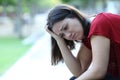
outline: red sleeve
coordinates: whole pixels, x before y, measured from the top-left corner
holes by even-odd
[[[110,34],[111,36],[111,30],[110,29],[112,28],[110,28],[112,25],[105,15],[103,13],[99,13],[101,14],[98,14],[94,20],[92,22],[90,27],[90,31],[88,37],[89,38],[93,35],[100,35],[104,36],[108,38],[111,38]]]

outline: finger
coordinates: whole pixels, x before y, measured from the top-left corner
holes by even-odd
[[[45,25],[45,30],[48,31],[49,29],[48,30],[48,25]]]
[[[46,25],[45,28],[46,31],[49,32],[51,31],[48,29],[48,25]]]

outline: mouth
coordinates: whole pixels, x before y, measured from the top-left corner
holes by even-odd
[[[76,38],[76,34],[74,32],[72,35],[71,33],[71,37],[74,41]]]

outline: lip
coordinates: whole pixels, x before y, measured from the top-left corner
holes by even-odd
[[[71,38],[74,39],[76,38],[76,34],[74,32],[72,35],[71,33]]]

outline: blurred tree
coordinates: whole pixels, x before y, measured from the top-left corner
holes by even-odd
[[[14,15],[15,27],[14,31],[17,33],[20,38],[22,38],[23,37],[22,32],[22,28],[23,18],[23,14],[27,12],[28,13],[30,13],[31,17],[34,17],[35,14],[42,11],[45,11],[46,9],[51,7],[58,3],[60,3],[60,0],[0,0],[0,8],[2,5],[3,10],[2,8],[2,15],[3,13],[2,17],[3,15],[6,16],[9,14],[10,16],[10,13],[12,14],[12,18]],[[8,10],[10,9],[9,6],[13,6],[11,7],[15,10]],[[13,11],[15,12],[11,12],[9,13],[8,11]],[[33,22],[32,20],[31,22]]]
[[[84,8],[88,6],[87,5],[89,2],[89,0],[60,0],[64,3],[70,4],[78,8],[82,8],[80,7]]]
[[[0,0],[0,5],[3,5],[5,3],[7,5],[16,5],[16,2],[18,1],[14,0]]]
[[[6,16],[7,14],[7,6],[10,5],[14,5],[15,6],[16,5],[16,1],[14,0],[0,0],[0,5],[3,6],[3,16]]]
[[[34,13],[34,11],[37,12],[34,10],[45,10],[45,9],[53,6],[56,5],[56,4],[61,2],[61,0],[19,0],[21,1],[15,0],[0,0],[0,6],[4,7],[3,11],[5,8],[5,7],[12,6],[13,6],[15,10],[17,10],[17,6],[20,5],[21,5],[22,11],[22,12],[26,12],[27,10],[27,12],[32,10]]]
[[[105,9],[107,5],[106,4],[107,1],[109,1],[109,0],[61,0],[64,3],[70,4],[82,10],[84,10],[85,12],[87,11],[88,13],[93,13],[94,12],[96,13],[98,9],[97,8],[99,7],[101,10],[105,11]],[[85,10],[87,10],[85,11]]]

